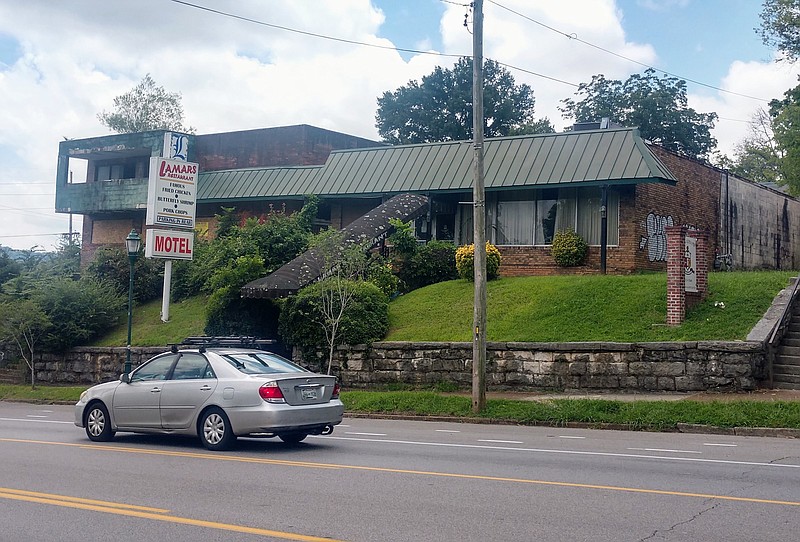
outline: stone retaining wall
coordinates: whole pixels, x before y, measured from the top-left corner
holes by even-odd
[[[126,347],[77,347],[63,354],[40,354],[35,364],[37,382],[59,384],[91,384],[109,381],[118,379],[123,370],[126,356]],[[134,368],[151,357],[165,351],[166,347],[132,347],[131,352],[131,361]]]
[[[766,350],[761,342],[708,342],[647,343],[487,343],[487,387],[494,390],[559,389],[650,390],[689,391],[713,390],[753,390],[765,376]],[[401,383],[415,385],[450,383],[469,388],[472,381],[471,369],[472,343],[426,343],[378,342],[371,345],[340,348],[337,352],[335,373],[339,375],[344,387],[368,387],[375,384]]]
[[[753,390],[765,376],[766,351],[762,342],[714,342],[642,343],[487,343],[487,387],[494,390],[573,389],[694,391],[709,390]],[[472,383],[471,369],[472,343],[435,343],[377,342],[370,346],[362,345],[338,349],[333,372],[339,376],[345,388],[364,388],[381,384],[399,383],[425,386],[448,382],[467,389]],[[36,377],[39,382],[81,384],[90,384],[116,379],[122,371],[125,358],[125,348],[85,348],[76,348],[64,355],[43,355],[36,364]],[[164,351],[164,347],[132,348],[132,363],[134,367],[150,357]]]

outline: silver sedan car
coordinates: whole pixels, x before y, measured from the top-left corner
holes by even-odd
[[[342,420],[344,407],[339,398],[339,387],[334,377],[311,372],[278,355],[262,350],[247,348],[200,348],[171,351],[154,357],[129,374],[122,374],[119,380],[93,386],[83,393],[75,407],[74,424],[84,428],[91,441],[108,441],[119,431],[143,433],[182,434],[198,436],[205,447],[211,450],[229,449],[238,437],[278,437],[286,443],[298,443],[311,434],[330,434]]]

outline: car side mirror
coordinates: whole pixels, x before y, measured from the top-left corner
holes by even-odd
[[[130,383],[130,374],[128,373],[122,373],[120,376],[119,380],[124,383]]]

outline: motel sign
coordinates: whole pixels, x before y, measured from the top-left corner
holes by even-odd
[[[194,232],[187,232],[172,230],[159,230],[151,229],[146,231],[145,256],[149,258],[155,258],[178,259],[191,260],[193,256],[193,250]]]

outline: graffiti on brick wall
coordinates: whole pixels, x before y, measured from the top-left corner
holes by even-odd
[[[674,221],[672,216],[658,215],[651,211],[647,216],[645,227],[646,227],[646,236],[641,237],[639,250],[647,250],[649,262],[662,261],[666,262],[667,256],[667,246],[666,227],[673,226]]]

